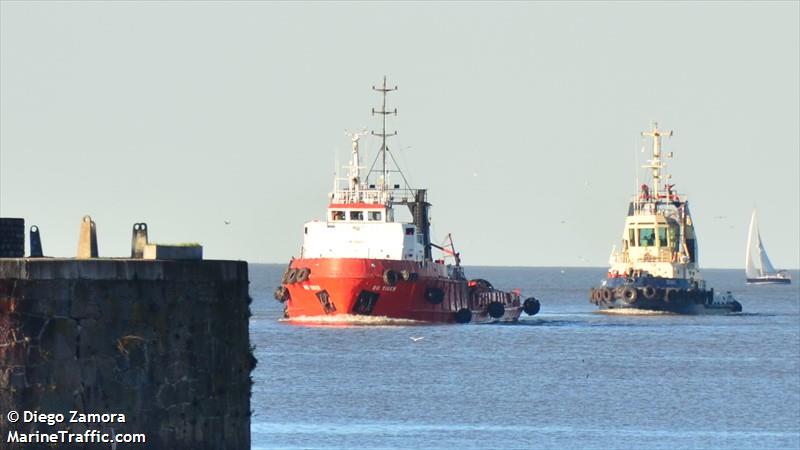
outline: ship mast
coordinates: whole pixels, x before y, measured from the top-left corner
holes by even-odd
[[[384,76],[382,87],[378,87],[372,86],[372,89],[382,93],[382,102],[381,109],[376,111],[374,107],[372,110],[372,115],[378,114],[382,115],[382,130],[379,134],[374,131],[370,132],[374,136],[380,136],[382,140],[381,148],[380,149],[382,160],[382,178],[380,187],[381,191],[386,191],[387,183],[388,176],[386,162],[386,153],[388,149],[386,145],[386,141],[387,137],[395,136],[398,132],[386,133],[386,116],[392,114],[397,115],[397,111],[396,107],[393,111],[386,111],[386,97],[389,92],[397,90],[397,85],[393,88],[387,88],[386,81],[386,76]]]
[[[672,137],[673,131],[664,132],[658,129],[657,122],[653,122],[652,125],[653,129],[649,132],[642,132],[641,136],[649,136],[653,138],[653,157],[649,164],[641,166],[644,168],[648,168],[652,170],[653,185],[651,194],[652,198],[657,199],[659,198],[659,188],[661,176],[661,171],[666,165],[662,162],[661,147],[661,136]]]

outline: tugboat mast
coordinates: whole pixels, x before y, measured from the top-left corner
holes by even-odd
[[[663,132],[658,129],[657,122],[652,122],[653,129],[649,132],[642,132],[641,136],[649,136],[653,138],[653,158],[649,164],[641,166],[644,168],[652,169],[652,184],[653,182],[651,197],[658,200],[660,197],[659,187],[661,176],[661,169],[667,166],[661,162],[661,136],[671,137],[674,131]]]
[[[396,131],[387,134],[386,129],[386,116],[392,114],[397,115],[397,110],[395,107],[394,111],[386,111],[386,97],[389,92],[397,90],[397,85],[393,88],[387,88],[386,81],[386,76],[384,76],[382,87],[378,87],[372,86],[372,89],[382,93],[382,104],[381,109],[376,111],[374,107],[372,110],[372,115],[378,114],[382,115],[382,129],[381,133],[371,132],[372,136],[379,136],[382,138],[382,142],[380,150],[382,157],[382,178],[380,187],[381,191],[385,191],[387,186],[387,180],[388,176],[386,164],[386,153],[388,149],[386,145],[386,138],[397,135]]]

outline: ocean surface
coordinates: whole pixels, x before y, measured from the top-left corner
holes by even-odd
[[[723,316],[609,315],[596,312],[587,299],[588,290],[604,277],[606,268],[520,268],[466,267],[467,277],[487,279],[501,289],[521,288],[525,297],[533,295],[543,303],[541,312],[514,325],[416,325],[300,326],[281,321],[283,307],[271,297],[285,266],[250,264],[252,306],[251,337],[259,363],[254,372],[251,434],[255,449],[800,449],[800,276],[794,271],[791,286],[746,286],[743,270],[703,270],[704,277],[717,292],[731,291],[743,305],[743,313]]]

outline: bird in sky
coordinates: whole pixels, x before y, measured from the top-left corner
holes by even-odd
[[[224,221],[225,225],[228,225],[232,222],[228,219],[225,219]]]

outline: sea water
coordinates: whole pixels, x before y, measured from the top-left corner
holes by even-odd
[[[251,338],[259,363],[253,373],[252,422],[251,428],[253,449],[650,449],[800,449],[800,279],[794,271],[792,285],[747,286],[742,270],[703,270],[708,282],[719,294],[729,290],[743,304],[743,314],[688,316],[665,314],[603,314],[588,302],[588,291],[604,277],[606,268],[508,268],[466,267],[467,277],[488,279],[499,289],[521,288],[524,296],[536,296],[542,303],[541,313],[512,325],[427,325],[370,318],[356,325],[335,321],[328,323],[293,323],[282,321],[282,306],[271,297],[285,266],[250,264]]]

